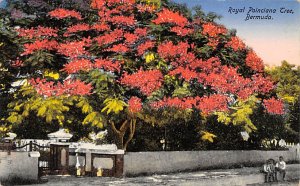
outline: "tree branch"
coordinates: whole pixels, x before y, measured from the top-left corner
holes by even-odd
[[[116,127],[113,121],[109,121],[110,125],[111,124],[113,131],[119,135],[120,135],[120,132]]]
[[[125,120],[121,126],[119,131],[122,133],[125,133],[128,127],[127,123],[128,121],[129,120]]]
[[[129,130],[130,132],[129,136],[125,143],[123,147],[123,150],[126,150],[129,143],[132,139],[134,135],[136,126],[136,119],[132,119],[130,122],[129,128],[131,129]]]

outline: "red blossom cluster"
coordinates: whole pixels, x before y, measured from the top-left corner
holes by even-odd
[[[230,67],[221,65],[221,66],[212,68],[209,73],[199,73],[198,80],[201,84],[202,83],[207,86],[208,85],[214,90],[215,90],[220,93],[230,93],[238,96],[239,98],[244,99],[248,98],[251,94],[253,94],[255,89],[254,88],[255,84],[253,84],[250,78],[245,78],[240,75],[237,71],[237,68]]]
[[[157,8],[154,6],[139,4],[137,6],[138,11],[142,13],[149,12],[149,13],[153,13]]]
[[[217,38],[209,38],[209,42],[206,44],[214,49],[216,49],[216,47],[217,47],[219,43],[219,39]]]
[[[252,80],[252,85],[253,91],[258,92],[267,93],[274,89],[274,83],[271,79],[270,77],[264,77],[260,74],[256,75],[253,75]]]
[[[254,75],[251,79],[242,77],[237,71],[237,68],[230,67],[221,65],[217,67],[208,67],[203,66],[207,73],[198,73],[198,81],[203,84],[211,86],[211,88],[219,92],[224,93],[229,93],[237,95],[240,99],[246,99],[255,92],[260,93],[267,93],[271,91],[274,87],[273,82],[269,78],[265,78],[260,75]]]
[[[159,45],[157,51],[160,56],[161,57],[165,59],[178,57],[187,53],[187,49],[189,48],[189,44],[186,42],[180,42],[176,45],[171,42],[170,40]]]
[[[237,36],[234,36],[230,38],[232,39],[224,46],[226,47],[230,47],[235,51],[241,50],[245,49],[246,46],[245,45]]]
[[[201,110],[203,114],[207,115],[215,111],[227,111],[228,109],[227,102],[228,98],[224,95],[218,94],[213,94],[208,97],[206,96],[201,98],[198,106],[196,107]]]
[[[222,26],[217,25],[211,22],[207,22],[209,23],[205,23],[201,26],[203,27],[202,33],[205,35],[208,35],[208,41],[207,45],[210,46],[215,49],[219,43],[220,37],[219,39],[219,35],[223,35],[226,34],[227,30],[227,29]]]
[[[177,68],[179,66],[186,67],[186,65],[189,65],[194,62],[198,60],[193,52],[188,52],[189,49],[193,49],[195,45],[191,44],[191,45],[186,42],[179,42],[178,44],[174,44],[170,41],[166,41],[157,46],[157,51],[160,57],[162,57],[165,61],[170,62],[170,64],[173,68]]]
[[[87,71],[93,68],[93,64],[90,60],[86,59],[76,59],[71,61],[67,64],[65,64],[63,69],[61,69],[69,74],[76,73],[80,71]]]
[[[100,68],[113,72],[120,72],[121,65],[120,62],[116,61],[112,62],[114,61],[107,59],[95,59],[95,63],[92,63],[90,60],[86,59],[73,59],[67,64],[65,64],[63,69],[61,70],[66,72],[69,74],[76,73],[80,71],[88,71],[94,68]]]
[[[192,97],[180,98],[176,97],[170,98],[166,98],[166,97],[159,101],[153,102],[150,104],[152,108],[157,109],[165,107],[172,107],[185,110],[186,109],[190,109],[194,107],[197,108],[202,111],[202,113],[206,115],[210,114],[215,111],[227,111],[228,109],[227,103],[228,97],[224,95],[218,94],[213,94],[213,95],[201,97],[195,96],[197,97]]]
[[[78,24],[68,27],[66,33],[65,31],[64,36],[66,36],[66,37],[73,33],[79,32],[82,31],[86,31],[90,30],[90,25],[83,23],[79,23],[81,24]]]
[[[98,24],[95,24],[90,28],[98,31],[106,31],[110,29],[110,27],[105,23],[96,23]]]
[[[139,37],[135,34],[130,33],[126,33],[124,34],[125,42],[125,43],[130,45],[135,43],[138,39]]]
[[[58,8],[50,12],[48,12],[48,16],[49,15],[54,18],[61,19],[68,18],[66,17],[71,17],[75,18],[79,20],[82,20],[82,17],[80,13],[75,11],[76,10],[69,10],[61,8]]]
[[[163,77],[162,73],[158,70],[151,70],[145,71],[141,69],[139,71],[135,73],[130,75],[126,73],[123,76],[120,82],[121,84],[132,87],[133,88],[139,88],[142,93],[148,96],[153,92],[157,90],[161,87],[163,79]]]
[[[168,9],[164,8],[163,8],[161,12],[157,13],[157,18],[155,20],[151,21],[156,24],[168,23],[172,23],[179,26],[183,27],[188,24],[188,22],[187,18],[186,18],[178,13],[179,12],[174,12]]]
[[[263,101],[263,105],[264,105],[267,111],[268,112],[272,114],[283,114],[284,112],[284,104],[282,100],[277,100],[274,98],[269,98],[271,99],[266,99]]]
[[[43,40],[37,40],[32,43],[30,43],[24,44],[24,52],[20,55],[28,55],[40,50],[55,50],[57,47],[58,43],[56,41],[52,40],[45,39]]]
[[[67,80],[62,83],[60,83],[60,82],[56,84],[52,81],[49,82],[44,79],[40,79],[39,78],[35,79],[32,79],[28,82],[34,87],[38,94],[43,95],[47,97],[65,95],[87,95],[91,94],[92,87],[91,84],[86,84],[78,79],[74,80]]]
[[[258,57],[256,53],[252,50],[250,50],[247,55],[245,62],[247,66],[251,68],[251,69],[256,71],[259,72],[263,72],[264,67],[262,59]]]
[[[220,66],[218,70],[219,71],[212,72],[203,77],[204,79],[204,84],[209,85],[215,90],[219,92],[225,93],[228,92],[235,94],[246,87],[250,82],[250,79],[245,78],[238,74],[237,69],[232,67],[224,66]],[[251,94],[250,92],[249,95]]]
[[[132,3],[123,4],[125,3],[121,4],[119,4],[116,8],[119,12],[120,10],[120,14],[125,13],[129,13],[133,14],[133,11],[136,6],[136,4]]]
[[[123,35],[123,30],[119,29],[116,29],[111,32],[100,36],[99,36],[93,39],[100,45],[100,46],[116,42],[117,41],[122,39]]]
[[[138,28],[134,31],[134,35],[135,34],[140,37],[144,37],[147,36],[147,28]]]
[[[92,0],[91,3],[91,7],[94,9],[100,9],[104,7],[106,3],[106,0]]]
[[[209,23],[205,23],[202,25],[203,29],[202,33],[205,35],[208,35],[210,37],[216,37],[221,34],[223,35],[226,34],[227,30],[227,29],[222,26],[219,26],[211,22],[207,22]]]
[[[117,77],[115,82],[127,87],[139,89],[142,94],[149,96],[155,91],[161,88],[166,74],[182,79],[190,83],[195,80],[205,88],[208,87],[216,93],[209,96],[180,98],[176,97],[169,98],[165,96],[162,100],[150,103],[153,108],[172,107],[183,109],[197,108],[205,115],[218,111],[228,111],[228,93],[244,100],[254,93],[269,93],[274,87],[273,82],[261,74],[246,78],[239,73],[237,68],[230,66],[222,65],[220,58],[212,57],[208,59],[201,59],[197,53],[198,48],[204,43],[189,43],[191,39],[167,40],[163,37],[158,41],[153,34],[149,34],[152,28],[141,28],[137,23],[136,17],[132,16],[136,11],[145,12],[154,12],[157,16],[152,22],[156,24],[165,24],[170,27],[170,31],[185,37],[195,31],[192,24],[202,25],[202,33],[208,41],[207,45],[216,48],[227,31],[224,27],[211,22],[196,21],[191,23],[180,13],[164,8],[159,12],[155,13],[155,7],[139,4],[135,4],[135,0],[92,0],[91,7],[97,9],[99,18],[96,24],[91,25],[84,23],[73,24],[67,28],[63,35],[67,41],[58,43],[59,39],[51,41],[49,37],[57,37],[58,30],[46,27],[41,27],[26,29],[18,29],[19,36],[38,40],[25,44],[23,55],[28,55],[40,50],[49,50],[65,56],[68,62],[62,70],[68,74],[72,74],[97,68],[114,73],[121,73],[123,77]],[[79,80],[66,80],[62,83],[49,82],[44,79],[33,79],[29,82],[34,86],[39,94],[47,96],[72,95],[89,95],[94,87]],[[127,71],[127,67],[122,68],[123,62],[113,59],[108,55],[122,56],[126,59],[132,57],[131,53],[135,53],[138,62],[149,49],[154,56],[160,56],[169,67],[161,71],[153,66],[146,70],[151,64],[144,65],[137,64],[137,68],[144,67],[134,73],[121,72],[121,68]],[[50,16],[57,19],[74,18],[83,20],[79,12],[60,8],[49,12]],[[245,60],[246,65],[258,72],[263,72],[262,60],[251,50]],[[270,113],[283,114],[283,102],[273,99],[264,100],[264,105]],[[133,96],[128,101],[128,110],[133,113],[141,111],[142,107],[142,102],[140,98]],[[233,36],[225,46],[231,48],[236,51],[245,49],[245,45],[238,37]],[[90,38],[75,40],[70,35],[77,32],[93,30]],[[99,58],[98,52],[93,57],[92,43],[97,43],[103,55]],[[19,66],[23,65],[22,61],[17,59],[14,66]],[[49,39],[39,40],[42,36]],[[130,70],[134,70],[135,66],[130,66]]]
[[[24,28],[17,29],[18,35],[18,36],[23,37],[29,38],[29,39],[45,37],[57,37],[57,33],[58,31],[59,30],[48,27],[46,27],[38,26],[37,28],[23,29]]]
[[[89,39],[84,39],[80,41],[75,41],[63,43],[60,43],[57,48],[57,52],[68,57],[72,58],[76,58],[84,55],[88,55],[89,54],[88,51],[85,50],[85,46],[86,47],[90,46],[91,42],[91,40]]]
[[[116,29],[108,33],[99,36],[94,38],[94,39],[98,44],[100,46],[108,47],[104,45],[107,45],[112,44],[116,42],[122,41],[124,38],[124,44],[120,44],[109,49],[107,50],[110,51],[119,52],[123,53],[130,49],[127,48],[134,44],[141,38],[147,35],[147,29],[145,28],[137,28],[134,32],[134,33],[127,32],[122,29]],[[154,42],[148,40],[141,44],[137,47],[138,53],[141,56],[144,52],[146,50],[153,47],[154,46]]]
[[[198,79],[198,82],[206,86],[210,86],[214,90],[220,93],[229,93],[234,94],[243,99],[247,98],[256,91],[262,93],[268,93],[273,87],[273,83],[268,79],[264,78],[261,76],[255,76],[251,79],[249,78],[245,78],[238,73],[236,68],[221,65],[219,58],[213,57],[205,61],[198,59],[188,63],[187,67],[183,68],[182,66],[178,67],[173,70],[169,72],[169,75],[173,75],[180,74],[180,77],[188,81],[192,79]]]
[[[135,0],[104,0],[106,1],[108,6],[113,6],[120,5],[118,6],[122,5],[131,6],[134,4],[135,4]],[[102,0],[97,0],[100,1],[104,1]]]
[[[123,54],[129,51],[129,49],[125,44],[121,43],[120,44],[114,45],[110,48],[109,48],[105,51],[108,51],[118,53],[123,53]]]
[[[155,42],[149,40],[143,43],[137,47],[138,55],[140,55],[140,56],[144,54],[145,51],[149,49],[154,47]]]
[[[141,111],[142,109],[142,104],[141,99],[135,96],[134,96],[130,98],[128,102],[128,110],[132,113],[136,113]]]
[[[207,74],[212,72],[215,70],[213,69],[219,68],[220,65],[221,67],[221,62],[219,58],[217,57],[212,57],[205,61],[204,61],[201,59],[196,59],[188,63],[189,68],[193,70],[200,69]]]
[[[132,15],[135,6],[132,6],[135,4],[133,0],[132,2],[121,0],[123,1],[119,1],[113,2],[110,0],[105,1],[97,0],[93,0],[91,4],[92,8],[94,8],[98,10],[98,14],[101,21],[106,21],[110,22],[118,27],[123,26],[132,26],[134,25],[136,21],[133,16],[125,16],[125,14],[128,15]]]
[[[107,59],[96,59],[95,62],[94,67],[97,68],[104,68],[102,69],[107,70],[113,72],[115,71],[120,72],[121,64],[121,62],[116,61],[112,62],[114,61]]]
[[[179,36],[185,36],[190,34],[194,32],[194,29],[186,28],[178,26],[174,26],[176,27],[172,27],[170,30],[173,32],[174,32]]]
[[[178,74],[182,75],[180,76],[187,81],[190,81],[191,79],[198,78],[198,74],[194,71],[193,70],[189,70],[188,68],[179,67],[177,68],[176,69],[169,72],[170,73],[168,74],[173,76]]]
[[[108,22],[111,22],[118,25],[133,26],[135,25],[136,21],[134,17],[135,16],[123,16],[119,15],[121,16],[114,16],[108,20],[110,21]]]
[[[12,61],[11,66],[15,68],[18,68],[24,66],[24,61],[23,61],[18,58],[14,61]]]

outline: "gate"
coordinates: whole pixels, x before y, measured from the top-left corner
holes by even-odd
[[[50,146],[46,145],[42,145],[35,143],[31,141],[25,145],[19,146],[14,147],[15,150],[19,150],[18,149],[23,151],[25,150],[26,152],[37,151],[40,153],[40,157],[38,159],[38,173],[39,177],[43,176],[47,174],[49,174],[50,170]]]

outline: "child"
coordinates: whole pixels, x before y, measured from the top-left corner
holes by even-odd
[[[286,179],[285,178],[286,172],[286,162],[285,164],[284,160],[282,156],[279,157],[279,162],[276,163],[276,169],[278,173],[279,171],[279,174],[282,174],[282,180]]]
[[[273,162],[274,161],[270,159],[264,164],[263,169],[264,174],[265,172],[265,182],[268,182],[275,181],[275,175],[274,177],[275,168]]]

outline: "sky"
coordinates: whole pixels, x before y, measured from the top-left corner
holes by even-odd
[[[185,4],[191,8],[197,5],[201,6],[205,12],[215,12],[223,17],[218,22],[224,25],[228,28],[237,30],[237,35],[263,59],[264,63],[272,66],[281,64],[281,61],[285,60],[293,64],[300,66],[300,0],[172,0],[172,1]],[[245,20],[248,14],[251,16],[270,16],[271,19],[253,19]],[[257,13],[256,9],[263,11],[266,9],[273,10],[269,13]],[[0,7],[5,6],[5,0],[0,0]],[[241,9],[236,15],[234,9]],[[286,10],[285,14],[280,12]]]
[[[4,7],[6,3],[5,0],[0,0],[0,8]]]
[[[300,0],[223,0],[173,0],[174,2],[185,3],[189,8],[200,5],[205,12],[214,12],[223,17],[218,22],[224,25],[228,28],[237,30],[237,35],[263,59],[264,63],[271,66],[276,65],[280,65],[281,61],[285,60],[293,64],[300,66]],[[251,19],[245,20],[249,11],[249,16],[261,16],[265,17],[267,15],[271,16],[271,19]],[[234,9],[241,9],[236,15]],[[271,12],[266,12],[266,9],[271,9]],[[262,13],[258,13],[259,9]]]

